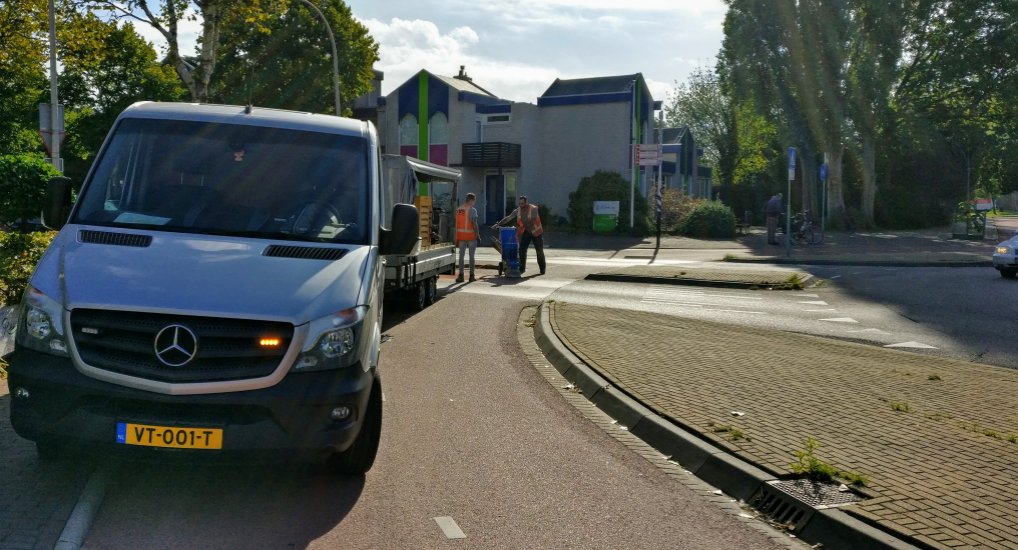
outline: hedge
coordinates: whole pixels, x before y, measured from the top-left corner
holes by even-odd
[[[42,255],[57,233],[51,232],[17,233],[9,232],[0,232],[0,305],[10,305],[18,303],[28,284],[29,279]]]

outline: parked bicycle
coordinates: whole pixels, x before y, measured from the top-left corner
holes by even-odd
[[[792,219],[792,237],[793,243],[800,244],[819,244],[822,240],[822,235],[816,229],[811,214],[811,210],[805,210],[794,215]]]

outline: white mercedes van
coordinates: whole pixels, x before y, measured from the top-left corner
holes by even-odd
[[[378,369],[385,254],[408,254],[418,242],[416,208],[394,204],[390,216],[383,216],[378,139],[372,124],[333,116],[245,107],[141,102],[127,109],[114,124],[72,207],[66,181],[51,181],[48,221],[67,220],[36,269],[24,298],[9,368],[12,425],[19,435],[36,442],[42,456],[81,445],[143,456],[163,453],[248,456],[263,453],[324,456],[342,473],[359,474],[371,468],[380,438],[382,402]]]

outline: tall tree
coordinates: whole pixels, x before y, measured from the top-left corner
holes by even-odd
[[[874,210],[878,185],[876,163],[877,145],[892,116],[890,103],[893,89],[897,83],[906,18],[911,0],[855,0],[853,7],[854,38],[851,45],[847,75],[847,95],[849,99],[849,116],[855,129],[862,184],[861,211],[865,222],[870,225],[875,221]]]
[[[37,105],[46,90],[46,74],[44,68],[47,57],[47,50],[42,38],[47,31],[47,4],[45,0],[25,0],[17,2],[5,1],[0,3],[0,154],[14,154],[39,149],[40,144],[36,132],[38,120]]]
[[[699,67],[691,73],[687,82],[677,84],[669,98],[665,110],[665,120],[668,127],[689,127],[698,145],[704,150],[703,159],[713,167],[718,178],[722,185],[729,185],[733,183],[737,154],[737,144],[733,138],[735,134],[735,113],[728,97],[723,92],[719,78],[711,68]]]
[[[210,84],[220,57],[220,34],[224,23],[232,19],[244,20],[257,26],[271,14],[285,9],[289,0],[265,0],[264,5],[262,0],[194,0],[192,4],[189,0],[81,0],[85,5],[106,11],[118,18],[135,20],[150,26],[159,32],[167,42],[167,62],[171,64],[195,101],[208,102]],[[202,31],[198,43],[197,57],[193,58],[180,50],[179,28],[182,21],[193,20],[201,17]],[[189,11],[193,3],[196,12]]]
[[[228,103],[251,103],[264,106],[316,112],[334,112],[332,55],[327,33],[320,18],[302,3],[295,2],[283,11],[269,14],[257,25],[265,32],[259,32],[252,23],[236,18],[231,19],[222,27],[221,40],[223,56],[220,60],[210,95],[214,99]],[[350,9],[343,0],[321,0],[317,4],[335,34],[339,63],[342,104],[347,105],[355,98],[369,91],[373,74],[372,66],[379,59],[378,46],[364,26],[354,18]]]

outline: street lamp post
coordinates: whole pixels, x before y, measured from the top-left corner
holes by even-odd
[[[50,54],[50,123],[51,161],[53,166],[58,170],[63,171],[63,163],[60,157],[61,135],[59,131],[63,129],[58,125],[60,106],[58,102],[58,84],[56,50],[56,28],[54,0],[49,0],[49,32]]]
[[[317,6],[308,0],[299,0],[304,4],[312,9],[322,21],[326,28],[330,42],[332,52],[333,78],[333,86],[336,116],[342,116],[340,102],[339,79],[338,60],[337,47],[333,32],[327,19]]]

